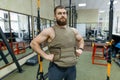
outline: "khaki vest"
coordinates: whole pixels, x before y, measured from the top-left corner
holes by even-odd
[[[75,65],[77,62],[77,58],[75,54],[76,50],[75,45],[76,47],[76,40],[75,35],[72,29],[68,27],[64,29],[62,28],[57,27],[59,26],[53,26],[53,28],[55,32],[55,38],[51,41],[53,42],[48,43],[48,47],[51,54],[54,54],[54,60],[53,60],[55,64],[56,64],[61,67],[69,67]]]

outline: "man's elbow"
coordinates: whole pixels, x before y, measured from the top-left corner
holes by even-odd
[[[34,43],[33,39],[30,44],[30,47],[34,48],[33,47]]]

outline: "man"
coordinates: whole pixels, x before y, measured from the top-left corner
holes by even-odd
[[[56,25],[55,25],[52,27],[44,29],[37,37],[32,40],[30,44],[33,50],[37,52],[39,54],[44,58],[49,61],[50,61],[50,63],[48,71],[48,79],[51,80],[76,80],[76,66],[75,66],[77,62],[77,57],[79,57],[83,50],[84,46],[84,42],[83,38],[79,35],[77,30],[73,28],[68,27],[67,24],[67,13],[66,9],[62,6],[57,6],[54,10],[54,14],[56,21]],[[50,52],[50,54],[46,54],[40,47],[40,44],[45,41],[49,42],[48,43],[48,48]]]

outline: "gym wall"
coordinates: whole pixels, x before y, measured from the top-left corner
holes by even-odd
[[[86,10],[82,9],[77,11],[78,15],[77,23],[97,23],[98,21],[98,10],[96,9],[88,9]]]
[[[0,8],[3,9],[12,11],[21,13],[30,15],[37,16],[37,0],[0,0]],[[53,0],[40,0],[40,15],[43,19],[44,18],[53,20],[54,19],[53,16],[53,9],[54,7]]]

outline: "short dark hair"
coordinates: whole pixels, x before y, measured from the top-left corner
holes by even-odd
[[[60,5],[59,5],[55,7],[54,10],[54,14],[56,14],[56,10],[59,9],[65,9],[66,10],[64,6]]]

